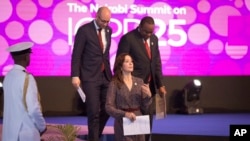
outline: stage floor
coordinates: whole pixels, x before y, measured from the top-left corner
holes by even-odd
[[[250,125],[250,113],[237,113],[232,114],[211,114],[191,115],[187,115],[169,114],[166,118],[158,120],[154,119],[152,133],[154,138],[158,138],[155,136],[158,136],[164,139],[174,136],[185,136],[186,140],[188,140],[187,137],[197,136],[198,137],[221,137],[228,141],[229,135],[229,129],[230,125],[235,124],[241,124],[246,125],[246,124]],[[57,116],[55,117],[45,117],[47,124],[71,124],[80,127],[79,135],[87,135],[87,118],[84,116]],[[113,129],[113,118],[110,118],[108,122],[104,131],[104,135],[112,136],[114,132]],[[112,139],[107,139],[109,141]]]

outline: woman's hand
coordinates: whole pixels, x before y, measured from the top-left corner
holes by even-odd
[[[140,87],[142,88],[143,98],[147,97],[151,97],[152,96],[149,86],[149,84],[144,84]]]
[[[125,118],[126,117],[132,121],[132,122],[136,120],[136,115],[134,113],[130,112],[126,112],[125,114]]]

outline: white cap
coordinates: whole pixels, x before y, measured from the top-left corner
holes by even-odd
[[[7,50],[9,52],[13,55],[19,55],[29,53],[31,53],[31,49],[30,48],[35,44],[32,42],[21,42],[16,44],[15,44],[9,47]]]

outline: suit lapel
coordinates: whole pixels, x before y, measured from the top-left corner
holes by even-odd
[[[149,57],[145,46],[145,42],[142,38],[141,40],[141,44],[142,43],[141,47],[143,48],[143,51],[146,57],[149,59]]]
[[[148,54],[147,56],[147,51],[145,47],[144,41],[139,32],[138,33],[138,28],[136,28],[135,31],[137,36],[135,37],[137,38],[136,41],[137,41],[139,45],[137,46],[141,48],[140,50],[142,51],[145,56],[145,57],[149,59]]]
[[[93,31],[92,29],[94,36],[96,36],[96,39],[98,40],[96,40],[98,43],[100,51],[102,52],[102,50],[100,46],[101,46],[99,40],[98,33],[94,23],[94,21],[92,21],[92,23],[93,29],[92,27]],[[104,54],[106,52],[107,48],[108,46],[109,48],[109,42],[111,39],[110,40],[108,33],[109,35],[109,29],[107,28],[103,29],[105,30],[105,34],[107,42],[107,46],[105,48]],[[102,40],[104,40],[103,38]]]
[[[149,43],[151,54],[151,58],[153,58],[154,52],[154,48],[155,44],[152,37],[153,35],[150,37],[150,45]]]
[[[105,28],[105,34],[107,41],[108,44],[110,41],[111,40],[109,34],[110,36],[110,32],[109,28]]]
[[[106,50],[110,50],[108,49],[110,46],[111,39],[110,36],[110,32],[111,32],[109,28],[107,26],[105,29],[105,35],[107,44],[105,50],[106,53]]]
[[[94,19],[91,24],[93,24],[91,26],[93,27],[90,29],[94,29],[90,31],[93,33],[93,38],[95,36],[97,40],[96,41],[98,45],[100,46],[99,38],[98,35],[97,30],[94,23]],[[100,49],[101,51],[101,48],[99,46]]]
[[[145,44],[143,39],[141,38],[139,42],[140,42],[139,45],[140,43],[140,47],[142,47],[142,49],[145,55],[148,59],[150,59],[147,52]],[[149,46],[151,54],[151,57],[153,57],[152,48],[154,44],[152,40],[151,41],[151,37],[150,39]]]

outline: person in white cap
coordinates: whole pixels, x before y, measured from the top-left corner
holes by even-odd
[[[33,76],[26,71],[26,67],[30,64],[30,58],[31,48],[34,44],[31,42],[22,42],[14,45],[8,48],[7,51],[9,51],[15,63],[13,67],[6,75],[3,82],[4,98],[3,124],[2,141],[41,141],[41,136],[46,130],[46,123],[41,110],[41,105],[39,99],[39,95],[37,87],[36,82]]]

